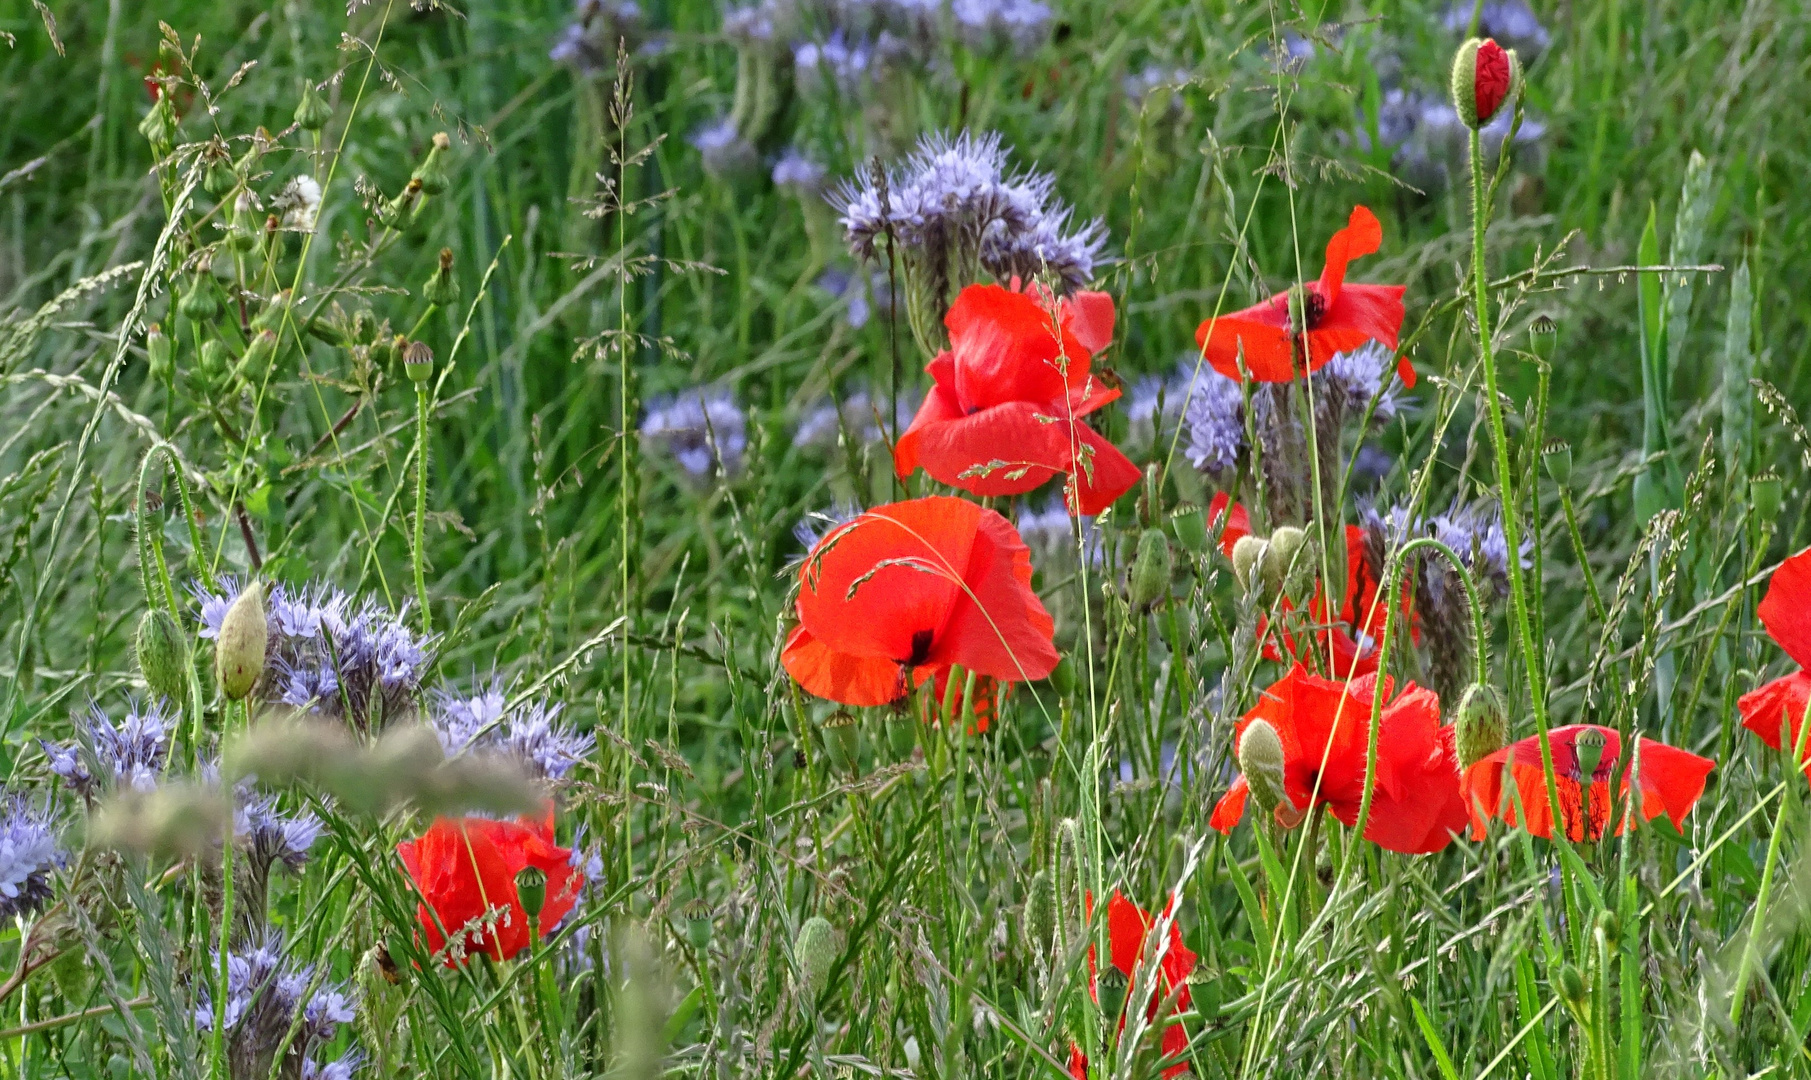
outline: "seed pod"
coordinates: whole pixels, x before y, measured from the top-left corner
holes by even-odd
[[[154,694],[172,700],[182,700],[187,690],[187,649],[180,630],[172,616],[162,608],[152,608],[142,616],[135,635],[135,653],[140,670]]]
[[[1562,487],[1568,486],[1572,477],[1573,461],[1572,452],[1568,442],[1556,439],[1547,442],[1542,451],[1543,463],[1551,479]]]
[[[1040,870],[1033,877],[1028,887],[1024,910],[1027,939],[1025,943],[1026,951],[1033,956],[1043,956],[1048,952],[1055,931],[1056,905],[1055,887],[1050,871]]]
[[[1251,798],[1264,813],[1272,814],[1289,802],[1285,785],[1285,754],[1278,734],[1273,726],[1264,720],[1254,720],[1239,739],[1237,754],[1240,769],[1247,782]]]
[[[1172,556],[1167,539],[1161,529],[1147,528],[1140,537],[1138,550],[1129,578],[1129,598],[1135,608],[1148,609],[1168,596],[1173,566]]]
[[[179,122],[167,92],[160,92],[156,101],[138,126],[138,130],[151,146],[155,158],[162,159],[171,152]]]
[[[545,872],[534,866],[526,866],[516,874],[514,879],[517,892],[517,899],[529,921],[531,928],[538,927],[539,919],[545,903],[548,879]]]
[[[441,307],[447,307],[457,303],[460,296],[460,289],[457,277],[453,271],[454,256],[451,248],[441,248],[437,268],[423,286],[423,295],[426,300]]]
[[[1580,779],[1588,785],[1594,778],[1607,745],[1607,737],[1602,730],[1594,727],[1587,727],[1576,735],[1573,743]]]
[[[195,322],[202,323],[210,321],[218,315],[220,307],[215,286],[210,275],[206,273],[195,274],[177,304],[177,313]]]
[[[1096,987],[1101,1014],[1110,1027],[1119,1017],[1124,1008],[1129,987],[1129,981],[1125,974],[1109,963],[1096,979]]]
[[[1783,482],[1777,471],[1770,469],[1752,478],[1749,485],[1749,492],[1754,514],[1764,526],[1771,526],[1776,519],[1783,504]]]
[[[304,81],[302,94],[293,116],[294,123],[305,131],[318,132],[328,123],[334,111],[318,91],[312,81]]]
[[[835,931],[827,919],[820,915],[807,919],[800,929],[794,945],[794,957],[797,965],[798,985],[807,1002],[815,1003],[825,990],[838,950]]]
[[[212,383],[225,377],[228,372],[230,359],[227,344],[215,337],[204,342],[199,354],[199,367],[202,377]]]
[[[268,628],[261,584],[255,581],[248,584],[228,608],[216,640],[216,679],[223,695],[230,700],[241,700],[249,694],[261,678],[265,667],[268,642]]]
[[[1171,530],[1179,544],[1186,550],[1195,555],[1205,554],[1208,549],[1208,539],[1204,514],[1200,507],[1186,503],[1178,506],[1170,515]]]
[[[1292,526],[1284,526],[1275,530],[1269,539],[1260,568],[1260,573],[1266,586],[1279,595],[1283,593],[1288,574],[1293,570],[1297,554],[1306,542],[1306,534],[1302,529]]]
[[[240,251],[249,251],[256,246],[262,229],[261,208],[255,196],[248,190],[241,192],[234,202],[229,222],[228,239],[231,246]]]
[[[1501,694],[1491,685],[1479,681],[1469,687],[1461,699],[1455,721],[1455,745],[1459,766],[1462,771],[1507,745],[1507,711]]]
[[[853,772],[858,764],[859,735],[855,715],[847,710],[838,710],[822,722],[821,727],[830,756],[837,767],[847,772]]]
[[[439,195],[447,189],[449,183],[445,160],[450,150],[450,138],[444,131],[434,134],[429,151],[425,159],[412,175],[412,181],[418,182],[422,191],[429,195]]]
[[[284,289],[273,296],[262,310],[252,319],[251,326],[253,330],[267,330],[281,333],[286,317],[293,305],[293,295],[291,290]]]
[[[160,382],[167,380],[174,371],[173,356],[173,343],[158,323],[152,323],[146,331],[146,348],[149,374],[152,379]]]
[[[1492,39],[1473,39],[1465,42],[1456,53],[1451,76],[1451,94],[1454,107],[1463,123],[1474,130],[1488,124],[1505,102],[1516,94],[1521,76],[1520,62],[1514,50],[1505,50]]]
[[[1268,542],[1264,538],[1248,535],[1239,538],[1234,544],[1231,555],[1234,574],[1243,591],[1250,592],[1254,586],[1261,583],[1258,573],[1267,555]]]
[[[433,374],[433,352],[423,341],[408,341],[402,349],[402,357],[405,373],[410,380],[417,384],[424,384]]]

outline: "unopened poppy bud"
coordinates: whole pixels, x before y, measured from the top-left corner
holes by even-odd
[[[151,146],[155,157],[160,159],[170,154],[179,122],[167,92],[160,92],[157,100],[138,126],[138,130]]]
[[[443,193],[449,185],[445,159],[450,149],[450,138],[444,131],[433,135],[431,146],[425,159],[412,175],[412,181],[418,181],[422,191],[429,195],[437,195]]]
[[[194,275],[177,304],[177,312],[184,317],[196,322],[207,322],[216,317],[219,311],[219,303],[213,281],[207,273]]]
[[[1108,965],[1098,974],[1096,987],[1101,1014],[1108,1022],[1109,1026],[1119,1017],[1124,1008],[1129,986],[1129,979],[1116,967]]]
[[[1048,951],[1055,931],[1056,903],[1055,886],[1049,871],[1040,869],[1033,877],[1028,886],[1024,910],[1027,939],[1025,943],[1027,952],[1033,955],[1042,956]]]
[[[1568,442],[1555,439],[1547,442],[1542,451],[1542,460],[1548,474],[1555,483],[1563,487],[1568,486],[1571,480],[1573,465],[1572,451]]]
[[[441,307],[446,307],[457,303],[460,293],[458,280],[453,271],[454,256],[451,248],[442,248],[439,254],[439,259],[437,268],[423,286],[423,295],[426,300]]]
[[[794,955],[797,965],[798,985],[806,1000],[814,1003],[823,993],[828,983],[831,969],[836,959],[837,948],[835,931],[827,919],[820,915],[809,918],[801,926],[794,944]]]
[[[1603,935],[1605,945],[1613,949],[1620,943],[1621,927],[1620,918],[1615,911],[1606,909],[1599,913],[1596,920],[1596,930]]]
[[[158,323],[152,323],[146,331],[146,346],[148,366],[151,377],[155,380],[161,381],[167,378],[173,371],[173,343]]]
[[[1594,777],[1607,745],[1607,737],[1602,730],[1594,727],[1587,727],[1575,736],[1573,743],[1580,779],[1588,785]]]
[[[152,608],[142,616],[135,635],[135,650],[138,666],[152,692],[156,695],[173,700],[181,700],[186,693],[187,683],[186,669],[187,655],[180,629],[171,615],[161,608]]]
[[[1755,516],[1765,525],[1771,525],[1779,513],[1783,504],[1783,482],[1777,471],[1771,469],[1751,479],[1749,485],[1750,500]]]
[[[1140,537],[1138,551],[1130,573],[1129,586],[1129,598],[1134,607],[1144,609],[1153,606],[1168,595],[1173,567],[1172,556],[1167,539],[1161,530],[1148,527]]]
[[[1474,130],[1490,122],[1504,103],[1515,94],[1520,78],[1520,63],[1514,51],[1504,49],[1492,39],[1473,39],[1464,42],[1455,56],[1451,79],[1451,93],[1454,107],[1462,122]]]
[[[840,769],[853,772],[858,763],[859,735],[854,714],[846,710],[839,710],[822,722],[821,726],[831,758]]]
[[[1056,870],[1054,881],[1056,888],[1058,910],[1065,913],[1080,911],[1085,903],[1081,883],[1085,877],[1082,861],[1083,846],[1080,839],[1078,822],[1072,818],[1064,818],[1057,827]]]
[[[307,131],[318,132],[328,123],[332,116],[332,108],[319,92],[312,81],[304,81],[302,94],[294,113],[293,119],[296,125]]]
[[[1284,526],[1275,530],[1269,539],[1260,568],[1260,573],[1266,585],[1275,593],[1282,594],[1287,577],[1292,570],[1298,553],[1306,541],[1306,534],[1302,529],[1292,526]]]
[[[1561,966],[1555,980],[1556,986],[1563,1000],[1575,1007],[1582,1005],[1586,999],[1586,985],[1582,974],[1576,966],[1568,962]]]
[[[1076,677],[1073,662],[1066,656],[1061,658],[1049,676],[1050,685],[1058,694],[1066,696],[1074,690],[1076,685]]]
[[[528,919],[531,927],[538,926],[538,921],[545,904],[548,878],[545,872],[534,866],[526,866],[514,876],[517,893],[517,899]]]
[[[1205,554],[1209,548],[1205,517],[1200,507],[1185,503],[1178,506],[1170,515],[1171,530],[1179,544],[1186,550],[1195,555]]]
[[[1264,813],[1271,814],[1288,801],[1285,785],[1285,752],[1275,727],[1263,720],[1254,720],[1240,737],[1237,752],[1239,767],[1247,782],[1250,797]]]
[[[1257,576],[1266,556],[1268,543],[1264,538],[1248,535],[1239,538],[1234,544],[1231,554],[1234,576],[1244,591],[1249,592],[1260,582]]]
[[[216,679],[223,695],[230,700],[241,700],[249,694],[262,676],[265,667],[268,642],[268,628],[261,584],[255,581],[245,587],[227,610],[216,639]]]
[[[425,383],[432,375],[434,358],[430,347],[423,342],[417,340],[408,342],[402,349],[402,359],[406,375],[412,381],[418,384]]]
[[[1455,748],[1460,769],[1464,770],[1507,745],[1507,710],[1501,695],[1494,687],[1486,683],[1478,682],[1469,687],[1461,699],[1455,721]]]

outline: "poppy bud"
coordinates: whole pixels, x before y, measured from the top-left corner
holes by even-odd
[[[1486,683],[1478,682],[1469,687],[1461,699],[1455,723],[1455,746],[1459,767],[1463,770],[1507,745],[1507,711],[1502,697],[1494,687]]]
[[[161,159],[170,153],[179,122],[167,93],[160,93],[157,100],[138,126],[138,130],[150,145],[156,158]]]
[[[1097,976],[1097,994],[1102,1016],[1107,1019],[1109,1025],[1120,1016],[1124,1008],[1129,986],[1129,981],[1124,973],[1114,966],[1108,965]]]
[[[1147,609],[1166,597],[1169,591],[1172,569],[1172,556],[1167,539],[1161,530],[1150,527],[1140,535],[1139,547],[1129,578],[1129,597],[1134,608]]]
[[[1550,478],[1557,484],[1563,487],[1569,485],[1572,474],[1573,463],[1572,452],[1568,442],[1556,439],[1547,442],[1542,451],[1542,459]]]
[[[797,965],[798,985],[806,1000],[815,1003],[827,987],[831,969],[836,959],[837,948],[835,931],[827,919],[820,915],[807,919],[800,929],[794,944],[794,957]]]
[[[146,334],[146,345],[148,365],[150,376],[155,380],[161,381],[167,379],[173,371],[173,343],[158,323],[151,323]]]
[[[1454,107],[1462,122],[1477,130],[1488,123],[1517,90],[1521,75],[1520,63],[1514,51],[1504,49],[1492,39],[1474,39],[1464,42],[1456,54],[1452,70],[1451,91]]]
[[[323,128],[332,117],[333,109],[320,94],[312,81],[304,81],[302,94],[293,116],[294,123],[302,129],[316,133]]]
[[[1049,677],[1049,682],[1053,690],[1060,695],[1066,696],[1075,690],[1076,678],[1074,666],[1070,659],[1066,656],[1061,658]]]
[[[822,722],[821,727],[832,761],[842,770],[852,772],[857,768],[859,741],[855,715],[847,710],[838,710]]]
[[[1074,920],[1068,914],[1082,910],[1084,902],[1082,881],[1084,877],[1081,853],[1083,849],[1080,840],[1078,823],[1072,818],[1064,818],[1057,826],[1056,869],[1054,880],[1057,908],[1064,916],[1065,928],[1074,929]]]
[[[1266,585],[1274,592],[1279,594],[1283,592],[1285,582],[1294,565],[1298,553],[1305,543],[1306,535],[1302,529],[1292,526],[1283,526],[1273,531],[1263,555],[1260,573]]]
[[[525,867],[515,875],[514,881],[517,891],[517,900],[526,915],[530,928],[538,926],[540,916],[545,904],[547,885],[547,874],[537,867],[531,865]]]
[[[1751,479],[1749,485],[1750,500],[1756,517],[1765,525],[1770,526],[1778,516],[1783,503],[1783,483],[1777,471],[1771,469]]]
[[[1586,998],[1586,988],[1583,976],[1579,969],[1571,963],[1566,963],[1561,966],[1555,980],[1556,986],[1562,998],[1572,1006],[1577,1007],[1582,1005]]]
[[[1170,515],[1171,529],[1178,543],[1191,553],[1197,555],[1206,553],[1209,544],[1206,527],[1205,517],[1200,507],[1185,503],[1178,506]]]
[[[409,379],[418,384],[423,384],[431,377],[433,369],[433,355],[429,346],[420,341],[410,341],[402,348],[402,359],[405,372]]]
[[[412,182],[419,182],[420,189],[428,195],[438,195],[445,191],[449,182],[445,167],[445,157],[450,147],[450,138],[444,131],[434,134],[427,157],[412,175]]]
[[[219,303],[210,274],[202,273],[194,276],[177,304],[177,312],[184,317],[196,322],[207,322],[216,317],[219,311]]]
[[[140,670],[153,693],[172,700],[181,700],[187,688],[186,668],[187,656],[180,629],[171,615],[161,608],[152,608],[142,616],[135,635],[135,653]]]
[[[1250,535],[1240,537],[1234,544],[1231,557],[1235,577],[1244,591],[1250,592],[1257,581],[1257,573],[1265,559],[1268,543],[1265,539]]]
[[[1263,720],[1254,720],[1240,738],[1237,751],[1239,767],[1247,782],[1251,798],[1267,814],[1274,813],[1289,802],[1285,787],[1285,752],[1275,727]]]
[[[1025,943],[1027,952],[1040,957],[1048,950],[1055,931],[1056,905],[1055,885],[1048,870],[1040,870],[1033,877],[1028,887],[1024,911],[1027,939]]]
[[[460,295],[460,289],[457,277],[453,272],[454,257],[451,248],[441,248],[439,255],[438,267],[423,286],[423,296],[431,303],[444,307],[457,303]]]
[[[1606,909],[1599,913],[1596,920],[1596,930],[1603,935],[1605,945],[1613,950],[1620,942],[1621,927],[1620,918],[1615,911]]]
[[[216,639],[216,680],[224,696],[230,700],[241,700],[249,694],[262,676],[265,667],[268,642],[268,628],[261,584],[255,581],[247,585],[227,610]]]

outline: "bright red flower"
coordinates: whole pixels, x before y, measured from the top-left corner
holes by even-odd
[[[1745,726],[1775,750],[1797,746],[1807,709],[1811,704],[1811,636],[1811,548],[1788,558],[1775,572],[1757,613],[1770,635],[1800,667],[1798,671],[1773,680],[1741,696],[1737,704]],[[1799,760],[1811,773],[1811,744]]]
[[[1475,57],[1474,82],[1474,106],[1480,124],[1489,122],[1510,92],[1512,80],[1512,69],[1509,54],[1493,39],[1485,39],[1481,44]]]
[[[1073,474],[1075,490],[1069,493],[1072,512],[1091,515],[1102,511],[1141,479],[1137,465],[1080,419],[1121,394],[1091,374],[1091,355],[1111,341],[1114,308],[1108,294],[1084,292],[1050,305],[1049,298],[992,285],[974,285],[961,291],[946,317],[952,345],[926,367],[934,383],[914,419],[895,447],[896,474],[903,480],[921,466],[936,480],[985,497],[1029,492],[1058,474]]]
[[[947,679],[952,664],[1001,682],[1036,680],[1049,675],[1060,659],[1053,643],[1054,622],[1031,588],[1030,552],[1013,526],[998,513],[955,497],[934,496],[877,507],[834,529],[816,544],[800,569],[799,622],[781,656],[786,669],[809,693],[854,706],[880,705],[896,701],[927,679]]]
[[[1575,842],[1600,839],[1613,810],[1608,788],[1622,747],[1616,730],[1596,725],[1570,725],[1552,729],[1549,735],[1561,815],[1568,838]],[[1470,811],[1473,839],[1484,838],[1489,817],[1498,817],[1513,827],[1521,818],[1504,782],[1508,779],[1527,814],[1527,830],[1535,836],[1551,838],[1555,817],[1548,797],[1541,760],[1539,735],[1518,742],[1474,763],[1464,774],[1462,785]],[[1639,739],[1638,764],[1642,820],[1650,820],[1664,812],[1677,828],[1701,796],[1713,761],[1645,737]],[[1605,737],[1599,758],[1589,776],[1585,776],[1579,757],[1578,737],[1589,730]],[[1625,774],[1620,786],[1621,797],[1629,793],[1630,777]],[[1627,816],[1616,825],[1615,834],[1620,835]]]
[[[1349,682],[1319,678],[1297,663],[1284,678],[1264,691],[1257,705],[1237,725],[1233,740],[1236,747],[1250,723],[1262,719],[1276,731],[1284,751],[1284,791],[1295,812],[1279,807],[1279,817],[1299,818],[1317,806],[1327,806],[1344,825],[1355,826],[1364,788],[1369,721],[1376,676],[1366,676]],[[1385,849],[1410,854],[1441,851],[1466,824],[1467,812],[1461,794],[1451,726],[1440,726],[1440,704],[1433,691],[1409,683],[1392,702],[1387,681],[1378,744],[1376,788],[1364,836]],[[1209,825],[1228,834],[1242,817],[1249,794],[1247,778],[1240,776],[1214,809]]]
[[[1252,533],[1249,514],[1242,504],[1232,503],[1229,495],[1224,492],[1217,492],[1210,501],[1207,515],[1207,527],[1210,533],[1224,519],[1224,526],[1220,534],[1219,543],[1224,554],[1229,558],[1238,540]]]
[[[1324,365],[1336,354],[1353,350],[1373,339],[1395,349],[1405,313],[1402,301],[1405,286],[1345,284],[1344,278],[1349,261],[1376,252],[1381,245],[1382,226],[1368,208],[1359,205],[1352,210],[1347,226],[1334,234],[1327,246],[1321,279],[1278,294],[1247,309],[1201,323],[1195,337],[1205,357],[1219,373],[1236,380],[1240,378],[1238,360],[1242,347],[1245,365],[1255,381],[1285,383]],[[1415,372],[1405,356],[1398,359],[1398,373],[1406,387],[1415,385]],[[1291,324],[1291,293],[1296,294],[1298,324]],[[1304,335],[1307,342],[1306,362],[1300,354]]]
[[[969,702],[970,715],[966,730],[971,734],[984,734],[998,715],[998,706],[1010,691],[1010,685],[985,675],[976,675]],[[960,712],[966,683],[965,677],[952,682],[953,668],[938,669],[934,677],[932,694],[922,717],[928,723],[939,724],[947,717],[953,717]]]
[[[423,936],[431,950],[438,951],[446,944],[448,934],[456,935],[497,907],[507,912],[462,935],[466,955],[482,954],[499,961],[513,958],[530,944],[529,920],[517,896],[516,874],[532,865],[547,875],[546,898],[538,920],[540,935],[547,936],[573,908],[586,877],[571,866],[571,850],[555,845],[552,807],[540,818],[522,817],[512,822],[473,817],[454,819],[439,817],[423,837],[397,845],[398,854],[424,901],[417,906]],[[448,967],[459,962],[449,954]]]
[[[1107,910],[1110,963],[1127,978],[1128,987],[1135,981],[1138,964],[1144,956],[1148,936],[1155,923],[1153,917],[1115,889]],[[1172,920],[1159,969],[1159,977],[1151,995],[1146,1014],[1147,1023],[1157,1024],[1159,1010],[1172,993],[1176,993],[1175,1011],[1182,1012],[1192,1007],[1188,981],[1199,958],[1184,945],[1179,928]],[[1188,1050],[1189,1038],[1182,1024],[1177,1022],[1164,1026],[1160,1050],[1165,1058],[1181,1056]],[[1088,1058],[1082,1048],[1072,1043],[1068,1065],[1072,1078],[1086,1080]],[[1165,1080],[1189,1072],[1188,1063],[1177,1063],[1162,1070]],[[1090,946],[1089,959],[1091,978],[1095,968],[1095,952]],[[1174,911],[1174,896],[1165,910],[1166,917]],[[1090,985],[1090,992],[1098,1001],[1097,987]],[[1092,914],[1092,896],[1088,897],[1090,918]],[[1119,1026],[1123,1029],[1124,1017],[1119,1017]]]

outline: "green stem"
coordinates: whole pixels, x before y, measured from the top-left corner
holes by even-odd
[[[211,1076],[216,1080],[230,1080],[226,1052],[226,1018],[229,989],[230,951],[234,909],[234,888],[236,833],[236,809],[233,804],[233,792],[229,784],[225,792],[227,811],[223,843],[222,883],[223,895],[218,951],[211,1053]],[[229,701],[223,710],[223,727],[227,726],[234,709]]]
[[[1607,621],[1607,612],[1600,594],[1577,523],[1573,501],[1568,485],[1559,485],[1562,505],[1570,537],[1595,617],[1600,623]]]
[[[412,560],[416,596],[420,611],[421,628],[424,635],[431,633],[432,621],[425,582],[424,545],[428,458],[427,447],[428,417],[429,410],[427,381],[423,379],[416,384],[417,403],[416,458],[416,493],[413,529]]]
[[[1749,934],[1739,962],[1730,1014],[1732,1025],[1739,1024],[1748,986],[1758,954],[1760,939],[1767,917],[1773,878],[1779,859],[1785,828],[1785,820],[1790,800],[1782,797],[1774,822]],[[1808,737],[1811,732],[1811,705],[1800,718],[1799,731],[1790,761],[1792,767],[1801,769]]]

